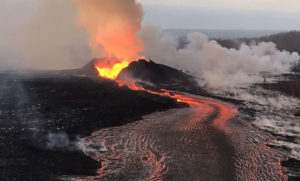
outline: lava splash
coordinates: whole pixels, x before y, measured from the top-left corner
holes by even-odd
[[[108,58],[98,62],[95,64],[95,68],[97,71],[99,76],[103,78],[114,80],[115,80],[121,71],[129,65],[130,61],[125,60],[121,61],[115,58]]]

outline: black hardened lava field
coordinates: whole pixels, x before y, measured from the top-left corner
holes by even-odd
[[[53,73],[28,73],[6,72],[0,74],[0,143],[0,180],[55,180],[58,176],[67,175],[95,175],[98,168],[100,168],[100,163],[95,161],[88,157],[78,150],[78,143],[79,137],[89,135],[93,130],[97,130],[104,127],[122,125],[141,118],[141,116],[155,111],[161,111],[170,108],[182,107],[188,105],[178,103],[173,99],[156,95],[152,95],[146,92],[129,90],[127,87],[118,87],[115,82],[100,79],[64,74],[64,75]]]

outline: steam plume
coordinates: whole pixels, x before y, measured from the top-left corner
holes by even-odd
[[[140,29],[143,16],[143,10],[141,5],[134,0],[70,0],[75,3],[79,10],[78,17],[79,23],[87,32],[90,36],[90,46],[94,52],[98,56],[104,56],[103,53],[99,47],[102,47],[108,57],[115,57],[119,59],[124,59],[128,60],[136,58],[139,52],[143,50],[143,44],[141,40],[135,35]]]
[[[199,33],[195,33],[188,35],[188,44],[185,46],[178,46],[178,42],[173,38],[165,36],[162,36],[158,29],[153,27],[147,26],[141,31],[140,36],[145,44],[145,50],[142,55],[164,64],[188,71],[203,78],[206,85],[211,88],[230,87],[248,83],[253,83],[262,79],[260,73],[264,71],[272,73],[285,73],[290,71],[291,65],[299,60],[299,56],[298,53],[290,53],[286,51],[280,51],[276,49],[276,45],[271,42],[264,42],[257,44],[253,44],[249,46],[245,44],[238,50],[224,48],[215,41],[211,41],[204,35]]]

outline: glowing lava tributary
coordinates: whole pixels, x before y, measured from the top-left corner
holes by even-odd
[[[157,95],[170,97],[176,99],[178,103],[179,102],[186,103],[190,105],[199,105],[199,103],[188,96],[181,95],[177,94],[174,94],[167,90],[161,88],[161,92],[156,92],[144,89],[144,88],[140,86],[136,86],[135,82],[123,81],[117,80],[117,78],[120,72],[124,69],[128,67],[130,62],[125,60],[123,61],[117,61],[119,62],[113,64],[109,63],[96,63],[95,68],[98,72],[98,76],[103,78],[112,80],[117,82],[119,86],[126,86],[130,89],[133,90],[137,90],[146,91],[152,94],[156,94]]]
[[[199,106],[204,103],[201,103],[192,96],[176,93],[170,91],[165,89],[160,89],[160,92],[151,91],[146,89],[141,86],[137,86],[133,80],[133,82],[127,81],[121,81],[116,79],[121,71],[129,66],[130,61],[120,61],[116,59],[110,58],[112,59],[109,59],[105,62],[95,63],[95,68],[98,72],[98,76],[103,78],[112,80],[118,83],[119,86],[127,86],[129,89],[139,91],[146,91],[152,94],[163,96],[166,96],[177,100],[177,102],[185,103],[190,105],[191,106]],[[235,117],[233,116],[238,113],[236,109],[234,112],[228,115],[224,114],[225,117],[222,122],[224,122],[231,117]],[[221,116],[222,118],[222,113]]]

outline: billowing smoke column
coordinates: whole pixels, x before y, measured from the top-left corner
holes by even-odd
[[[204,35],[199,33],[195,33],[188,35],[188,43],[183,46],[178,46],[178,43],[175,38],[168,36],[162,35],[157,28],[148,26],[149,27],[144,27],[140,34],[141,39],[144,41],[145,47],[143,55],[164,64],[177,68],[189,71],[196,75],[204,79],[204,83],[210,88],[229,87],[239,86],[243,84],[253,83],[262,80],[261,72],[279,73],[285,73],[290,71],[291,65],[298,61],[300,58],[298,53],[290,53],[286,51],[279,51],[274,43],[270,42],[263,42],[258,44],[246,45],[242,45],[239,50],[224,48],[215,41],[211,41]]]
[[[77,68],[86,63],[86,60],[91,58],[92,56],[88,46],[88,37],[82,29],[79,29],[76,23],[76,7],[68,0],[0,0],[0,57],[0,69],[4,68],[49,69],[62,69]]]
[[[97,57],[109,57],[101,60],[97,66],[100,75],[107,78],[114,79],[122,68],[128,67],[129,62],[136,59],[139,52],[143,51],[143,43],[136,35],[140,29],[143,16],[143,9],[141,5],[134,0],[70,0],[75,3],[78,8],[78,15],[79,25],[83,27],[86,30],[90,37],[90,46]]]

